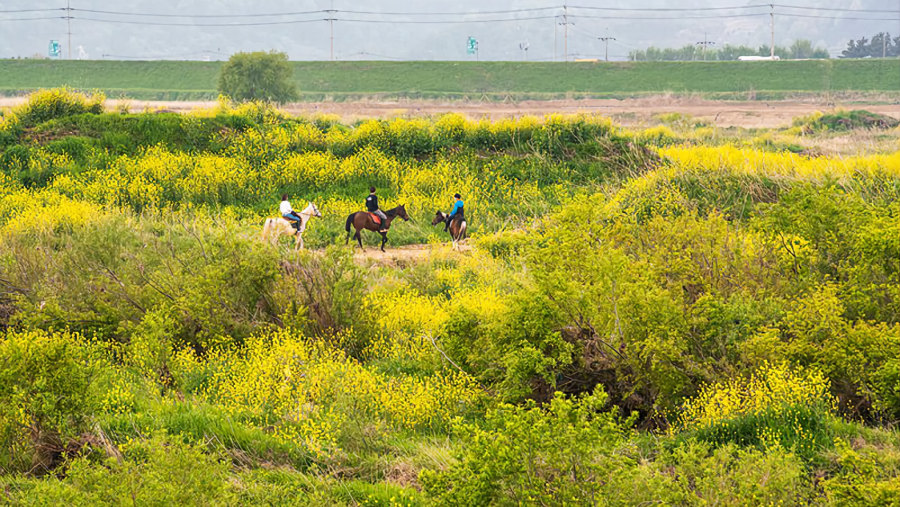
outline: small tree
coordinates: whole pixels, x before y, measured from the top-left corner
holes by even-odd
[[[269,102],[283,103],[296,99],[298,95],[296,86],[292,80],[292,71],[285,53],[272,51],[270,52],[243,52],[232,55],[222,68],[219,78],[218,91],[236,101],[244,101],[259,100]]]

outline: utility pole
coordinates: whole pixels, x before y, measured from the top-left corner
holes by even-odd
[[[564,61],[568,63],[568,26],[571,24],[568,20],[567,6],[565,3],[563,6],[564,12],[562,16],[563,22],[557,23],[564,26]],[[554,49],[554,57],[556,54],[556,32],[555,30]]]
[[[329,22],[330,32],[330,60],[334,62],[334,31],[333,27],[335,19],[334,13],[336,12],[334,8],[334,0],[332,0],[330,9],[326,11],[328,15],[327,21]]]
[[[71,52],[72,43],[71,20],[72,18],[71,13],[70,0],[67,0],[66,13],[65,18],[67,22],[67,36],[68,40],[67,45],[67,59],[72,59]]]
[[[770,14],[771,22],[770,20],[771,32],[771,37],[770,56],[773,61],[775,58],[775,5],[770,3]]]
[[[563,16],[565,25],[564,26],[564,60],[567,64],[568,60],[568,27],[569,23],[568,22],[567,6],[568,5],[564,4],[564,14]]]
[[[617,39],[613,37],[609,36],[609,31],[607,27],[607,35],[604,37],[599,37],[597,38],[605,43],[605,61],[608,62],[609,60],[608,53],[609,41],[616,41]]]
[[[715,45],[715,42],[709,41],[706,32],[704,32],[704,40],[696,43],[696,45],[698,45],[702,46],[703,58],[704,61],[706,61],[706,51],[708,46]]]

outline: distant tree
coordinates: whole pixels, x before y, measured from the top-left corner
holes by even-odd
[[[900,37],[891,38],[890,34],[882,32],[875,35],[870,39],[865,37],[855,40],[850,40],[846,49],[842,53],[841,58],[870,58],[893,57],[900,56]]]
[[[703,51],[695,45],[687,45],[681,48],[662,48],[650,47],[645,50],[634,50],[629,53],[629,59],[636,61],[683,61],[698,60],[703,58]],[[741,45],[737,46],[727,44],[706,51],[706,60],[730,61],[736,60],[741,56],[769,56],[771,52],[768,45],[764,45],[757,48]],[[796,40],[790,48],[776,46],[774,53],[782,59],[830,58],[826,49],[814,47],[812,42],[807,40]]]
[[[295,100],[298,96],[298,91],[292,79],[292,71],[285,53],[273,51],[269,52],[243,52],[232,55],[222,68],[219,78],[218,88],[220,93],[236,101],[244,101],[259,100],[268,102],[283,103]]]

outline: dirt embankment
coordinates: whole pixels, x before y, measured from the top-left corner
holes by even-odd
[[[654,116],[661,113],[679,113],[693,116],[722,127],[769,128],[789,125],[793,118],[819,111],[838,109],[863,109],[900,119],[900,104],[870,103],[842,103],[819,100],[773,101],[721,101],[664,95],[651,97],[630,99],[602,99],[495,102],[449,102],[418,100],[388,101],[316,102],[289,104],[281,109],[297,115],[334,114],[349,122],[364,118],[378,118],[428,116],[451,112],[460,113],[471,118],[484,118],[497,119],[528,115],[541,116],[551,113],[593,113],[605,115],[626,126],[642,126],[654,123]],[[201,102],[117,100],[109,99],[107,108],[114,109],[122,105],[134,112],[146,110],[165,110],[181,112],[216,107],[216,102]],[[25,102],[25,97],[2,97],[0,107],[9,107]]]

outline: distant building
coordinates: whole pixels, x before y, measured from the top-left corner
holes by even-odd
[[[777,56],[739,56],[738,59],[740,61],[775,61],[780,60],[780,57],[776,55]]]

